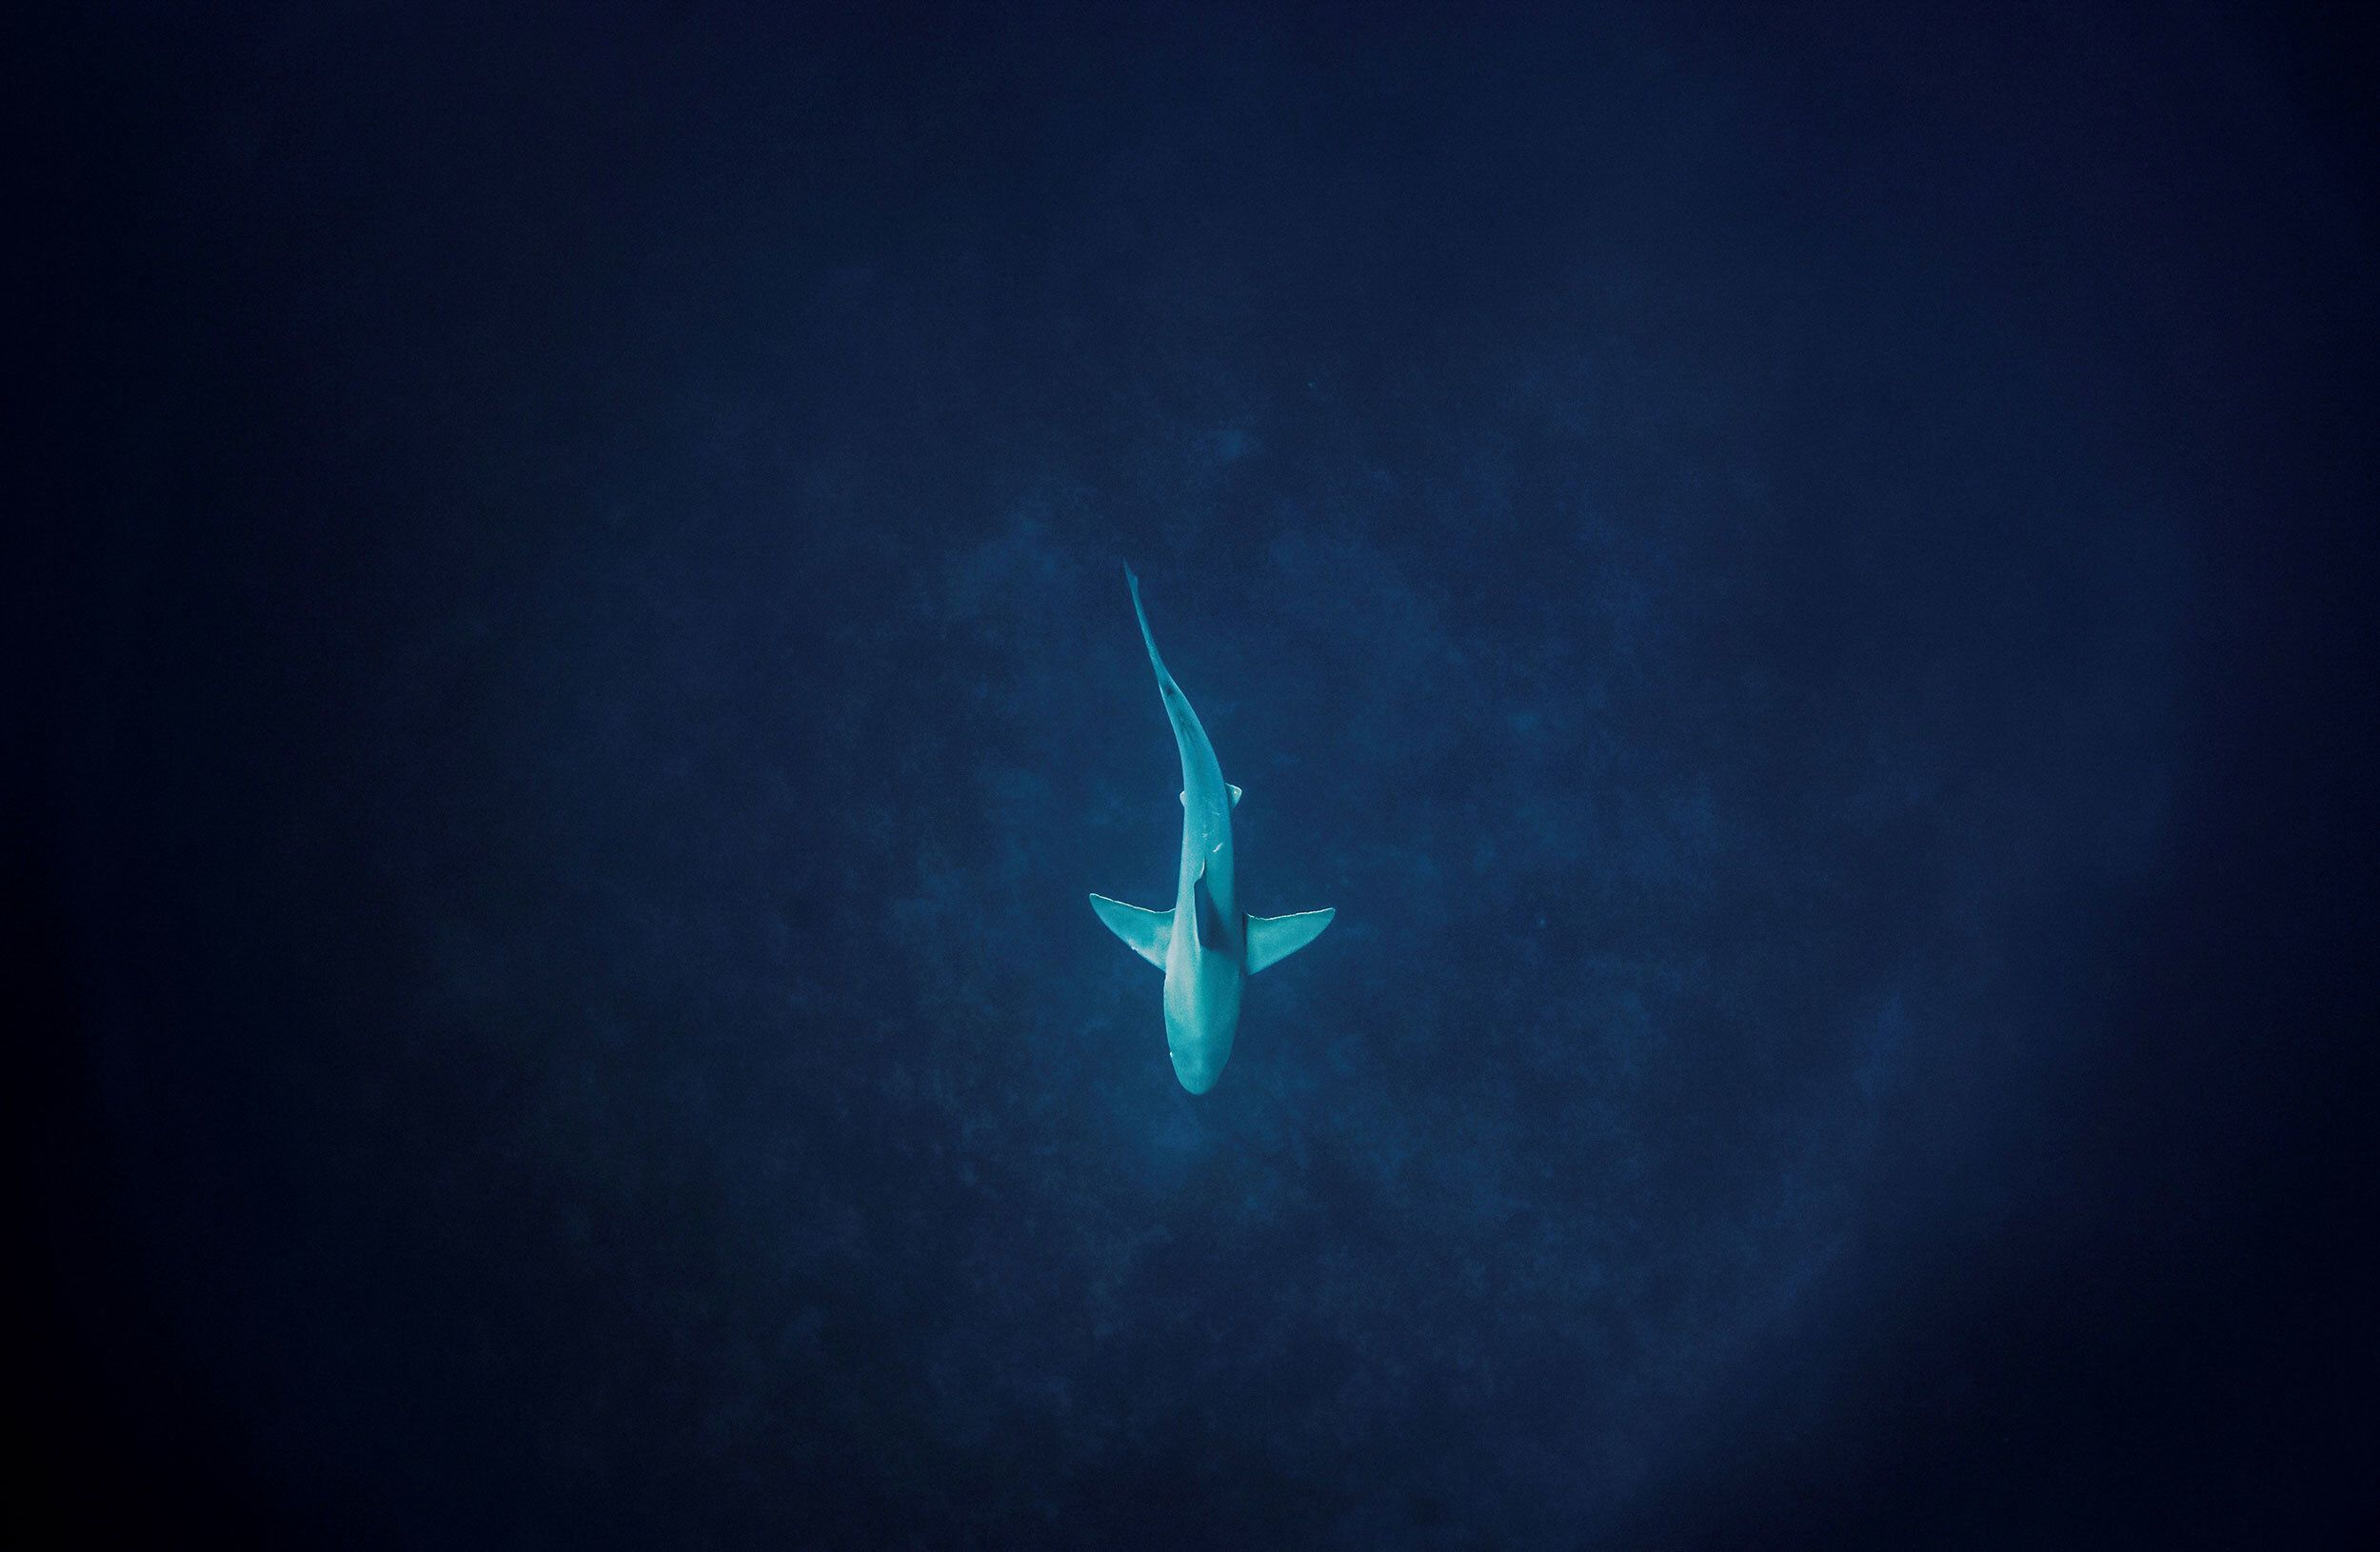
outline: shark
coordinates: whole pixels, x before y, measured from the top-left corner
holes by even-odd
[[[1194,1096],[1213,1089],[1230,1057],[1240,1018],[1245,981],[1312,943],[1334,919],[1335,907],[1274,917],[1244,916],[1238,906],[1231,814],[1243,793],[1226,781],[1203,726],[1160,654],[1141,602],[1139,580],[1127,565],[1125,573],[1137,618],[1182,765],[1182,826],[1177,893],[1170,910],[1150,909],[1091,892],[1091,907],[1118,939],[1163,972],[1163,1009],[1169,1057],[1180,1085]]]

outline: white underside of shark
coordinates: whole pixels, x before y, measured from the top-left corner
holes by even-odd
[[[1194,711],[1160,656],[1140,600],[1138,578],[1125,568],[1140,629],[1178,746],[1182,770],[1182,836],[1177,897],[1170,910],[1151,910],[1091,893],[1092,907],[1120,940],[1164,971],[1163,1004],[1169,1054],[1180,1084],[1193,1095],[1212,1089],[1232,1051],[1246,977],[1278,963],[1317,938],[1336,914],[1332,908],[1271,918],[1243,915],[1238,907],[1230,815],[1241,790],[1224,782],[1216,755]]]

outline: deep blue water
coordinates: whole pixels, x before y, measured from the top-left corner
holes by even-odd
[[[653,8],[80,8],[45,23],[10,137],[30,169],[11,741],[18,1125],[34,1500],[108,1532],[310,1545],[1389,1547],[2323,1545],[2371,1507],[2372,783],[2373,56],[2343,12],[2239,8],[1607,8],[902,7],[859,15],[693,3]],[[1222,1083],[1193,1099],[1167,1066],[1155,974],[1102,930],[1084,897],[1171,898],[1179,770],[1123,586],[1124,562],[1234,783],[1242,905],[1339,912],[1319,942],[1257,981]]]

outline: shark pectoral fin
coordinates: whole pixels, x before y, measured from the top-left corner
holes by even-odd
[[[1125,945],[1160,968],[1164,965],[1170,940],[1172,919],[1170,913],[1146,909],[1092,893],[1090,899],[1093,908],[1104,925]]]
[[[1226,784],[1230,796],[1231,806],[1236,807],[1243,795],[1241,788],[1235,785]],[[1178,801],[1186,808],[1186,790],[1178,793]]]
[[[1246,974],[1253,975],[1289,956],[1317,938],[1335,917],[1335,907],[1270,918],[1249,915],[1245,920],[1247,945],[1245,965]]]
[[[1201,862],[1200,872],[1193,885],[1194,911],[1198,943],[1204,949],[1221,949],[1225,945],[1226,934],[1221,913],[1214,899],[1207,879],[1204,864]]]

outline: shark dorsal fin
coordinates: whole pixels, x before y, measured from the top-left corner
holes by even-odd
[[[1202,862],[1199,873],[1193,885],[1193,901],[1198,943],[1202,949],[1215,950],[1224,948],[1227,938],[1225,924],[1209,886],[1205,867]]]
[[[1231,805],[1236,807],[1243,797],[1242,789],[1236,785],[1226,784],[1230,796]],[[1178,801],[1186,808],[1186,790],[1178,794]]]

